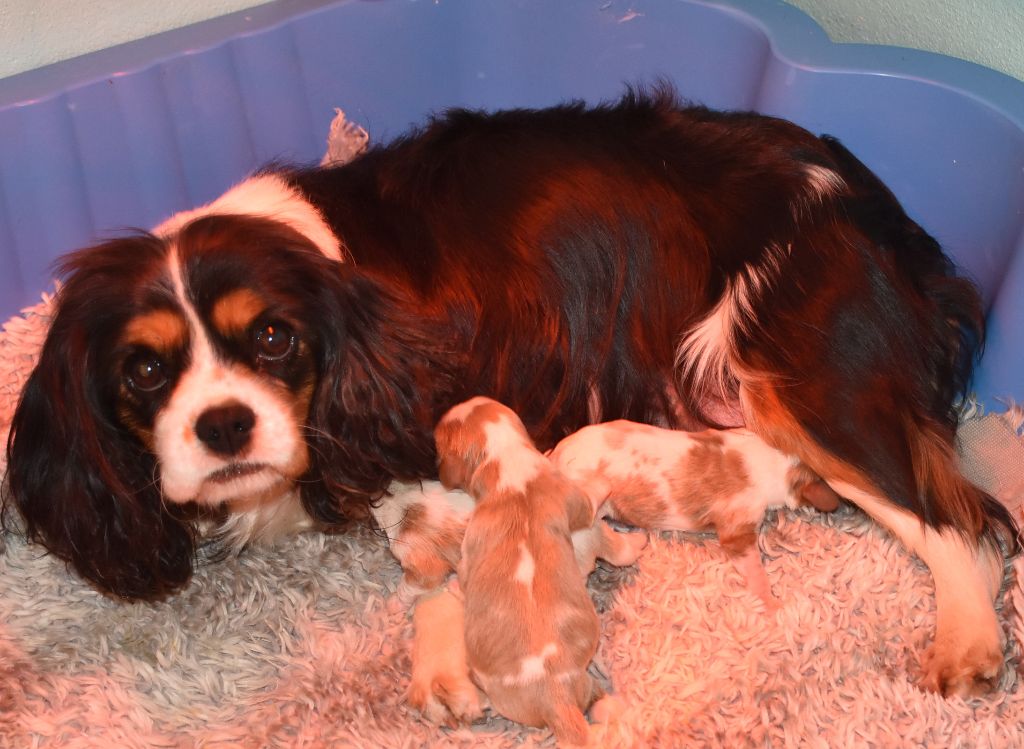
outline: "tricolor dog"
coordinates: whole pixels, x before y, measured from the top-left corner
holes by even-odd
[[[11,424],[4,512],[20,514],[25,532],[102,591],[127,600],[167,597],[188,584],[207,528],[234,548],[297,528],[365,519],[371,503],[388,502],[394,485],[438,478],[433,429],[445,411],[473,396],[486,395],[512,407],[541,451],[589,423],[625,419],[685,430],[742,425],[813,472],[895,534],[927,563],[936,580],[937,621],[923,686],[949,695],[988,690],[1004,664],[1003,641],[993,602],[1003,574],[1002,549],[1017,549],[1017,528],[1005,508],[961,475],[954,446],[958,411],[985,328],[980,294],[874,174],[838,142],[773,117],[688,106],[663,89],[629,92],[615,103],[485,112],[453,110],[340,166],[277,165],[256,173],[209,204],[171,216],[157,227],[99,243],[66,257],[52,325]]]

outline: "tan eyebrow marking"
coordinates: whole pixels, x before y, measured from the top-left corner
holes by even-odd
[[[145,313],[135,317],[125,326],[120,338],[121,344],[127,346],[135,345],[144,346],[159,352],[167,352],[183,347],[187,336],[187,326],[185,320],[175,311],[160,309]]]
[[[245,288],[232,291],[223,296],[214,304],[211,314],[211,320],[216,329],[225,334],[236,334],[248,328],[255,318],[265,310],[267,305],[256,293],[249,289]]]

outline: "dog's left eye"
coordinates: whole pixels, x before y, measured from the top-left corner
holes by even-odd
[[[297,338],[294,332],[285,323],[274,322],[264,325],[255,332],[255,351],[258,358],[264,361],[277,362],[284,360],[293,353],[297,343]]]
[[[164,371],[162,360],[151,354],[145,353],[131,358],[126,364],[124,369],[127,382],[134,390],[146,393],[152,393],[162,388],[167,382],[167,377]]]

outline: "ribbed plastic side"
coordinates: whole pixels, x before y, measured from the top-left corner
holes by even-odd
[[[597,101],[617,96],[626,84],[669,78],[685,97],[714,107],[758,109],[840,137],[887,181],[909,210],[980,284],[991,303],[990,345],[976,383],[984,400],[1008,395],[1024,401],[1024,238],[1024,84],[981,67],[936,55],[892,48],[832,44],[816,24],[790,6],[758,0],[391,0],[335,2],[296,0],[268,5],[0,81],[0,319],[8,317],[51,285],[50,263],[59,255],[128,227],[148,227],[176,211],[208,200],[269,159],[311,161],[319,157],[334,107],[341,107],[376,140],[390,139],[439,108],[456,105],[480,107],[540,106],[575,98]]]

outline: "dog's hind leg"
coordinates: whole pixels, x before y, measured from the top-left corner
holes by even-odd
[[[933,575],[935,586],[937,623],[934,643],[924,658],[925,676],[923,684],[927,689],[949,696],[970,696],[990,691],[999,675],[1003,661],[1003,636],[994,608],[994,600],[1000,587],[1003,573],[1002,554],[989,543],[972,544],[952,529],[938,530],[925,524],[916,515],[888,501],[845,482],[829,480],[829,484],[840,495],[856,504],[876,521],[888,529],[925,562]]]
[[[992,689],[1003,663],[1003,635],[993,606],[1004,571],[999,536],[1003,535],[1013,549],[1012,520],[1002,507],[962,477],[953,452],[936,428],[931,433],[903,428],[862,389],[848,387],[835,398],[848,405],[849,421],[832,418],[828,428],[819,430],[830,449],[824,449],[796,419],[780,397],[781,392],[792,402],[798,395],[830,414],[828,398],[808,399],[806,389],[793,385],[777,389],[766,381],[752,381],[741,393],[750,422],[770,444],[798,456],[844,498],[852,502],[885,527],[926,563],[934,577],[936,598],[936,636],[925,659],[924,687],[948,695],[973,695]],[[910,509],[911,502],[894,502],[893,490],[906,500],[917,500],[921,514]],[[872,432],[870,447],[855,435]],[[878,476],[887,484],[880,489]]]

